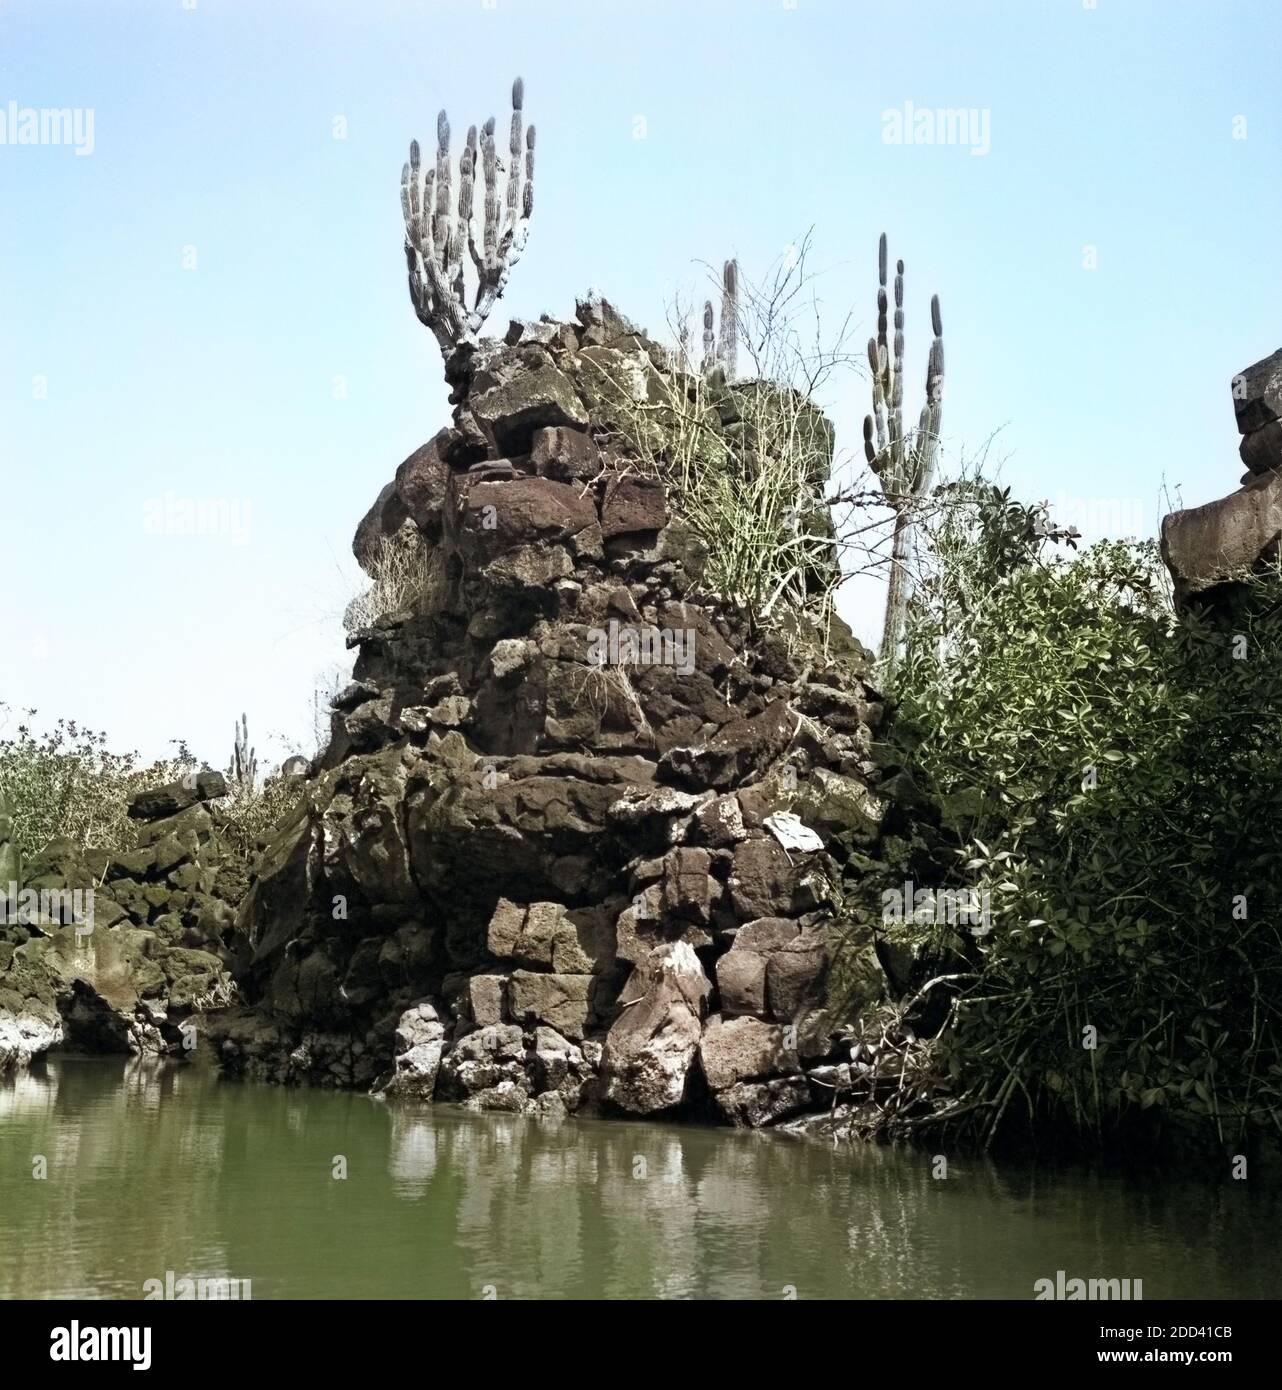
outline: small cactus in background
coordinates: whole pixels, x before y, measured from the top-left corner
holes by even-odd
[[[715,354],[714,313],[711,301],[705,301],[703,313],[703,356],[701,362],[701,372],[705,375],[711,372],[716,364]]]
[[[705,376],[720,368],[725,381],[733,381],[736,375],[739,332],[738,270],[737,261],[732,259],[723,264],[721,313],[719,328],[714,331],[716,321],[711,300],[705,301],[703,312],[703,355],[700,366],[701,372]]]
[[[411,142],[409,162],[402,167],[401,194],[410,295],[418,318],[432,331],[447,358],[459,345],[473,344],[525,246],[533,203],[535,126],[523,130],[523,81],[518,77],[512,87],[512,108],[506,165],[499,157],[493,116],[479,129],[470,126],[460,155],[457,204],[451,207],[450,125],[444,109],[438,115],[435,167],[422,161],[417,140]],[[473,213],[478,155],[485,189],[483,223],[479,234]],[[464,274],[464,250],[474,266],[477,283],[470,308]],[[501,202],[499,172],[507,174]]]
[[[894,514],[891,566],[880,657],[885,667],[893,667],[907,609],[909,560],[912,549],[913,511],[931,484],[937,462],[944,374],[942,323],[938,295],[931,297],[931,314],[933,335],[926,374],[926,396],[915,433],[905,434],[903,423],[904,332],[904,262],[897,261],[894,283],[893,339],[889,335],[888,262],[887,238],[883,232],[879,244],[878,328],[876,337],[869,339],[867,350],[872,383],[873,414],[865,417],[863,429],[865,455]]]
[[[237,798],[249,796],[256,792],[258,771],[255,751],[250,744],[248,732],[247,715],[243,713],[241,720],[235,727],[235,737],[232,757],[227,769],[226,776],[232,795]]]

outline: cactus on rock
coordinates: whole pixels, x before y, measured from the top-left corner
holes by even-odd
[[[866,459],[879,481],[884,497],[894,513],[891,565],[880,657],[885,667],[893,666],[907,608],[908,565],[912,550],[914,511],[933,480],[937,459],[942,407],[944,364],[941,311],[937,294],[931,299],[932,339],[927,366],[925,399],[915,431],[906,435],[903,424],[904,338],[904,262],[897,261],[894,288],[893,339],[890,335],[887,238],[883,232],[879,244],[878,328],[876,337],[868,339],[867,352],[872,384],[872,414],[865,417],[863,432]]]
[[[418,140],[411,141],[409,162],[402,167],[401,194],[410,295],[418,318],[432,331],[447,358],[460,345],[473,344],[524,248],[532,211],[535,126],[523,129],[523,81],[518,77],[512,87],[512,108],[506,164],[498,154],[493,116],[479,129],[470,126],[459,158],[457,203],[451,205],[450,123],[444,110],[438,115],[435,165],[422,161]],[[477,157],[484,184],[483,223],[479,231],[474,215]],[[474,267],[476,283],[470,306],[464,270],[464,250]],[[501,200],[499,173],[507,175]]]

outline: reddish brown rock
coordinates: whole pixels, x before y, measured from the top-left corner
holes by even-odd
[[[635,475],[625,474],[616,476],[607,486],[601,506],[601,533],[606,538],[629,533],[657,531],[663,528],[667,521],[667,508],[664,488],[658,480]]]

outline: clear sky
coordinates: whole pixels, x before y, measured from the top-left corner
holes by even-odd
[[[0,513],[4,521],[0,701],[108,730],[114,744],[157,756],[179,735],[218,767],[227,763],[234,718],[246,710],[262,757],[281,757],[280,733],[306,744],[316,677],[345,659],[340,612],[360,582],[348,548],[355,525],[399,461],[447,421],[438,349],[409,307],[401,245],[398,175],[412,134],[429,142],[442,104],[459,132],[490,114],[505,118],[510,78],[521,72],[539,141],[532,236],[494,321],[572,311],[575,295],[592,285],[655,330],[674,291],[733,253],[751,278],[812,225],[825,309],[835,322],[853,308],[861,342],[873,324],[877,233],[906,261],[910,404],[918,398],[931,292],[941,294],[947,350],[945,450],[975,450],[994,430],[1015,492],[1156,533],[1163,481],[1193,506],[1234,489],[1240,474],[1229,388],[1231,374],[1282,345],[1282,10],[1278,0],[579,0],[0,0],[0,109],[74,108],[94,119],[89,146],[0,143]],[[886,143],[886,112],[908,104],[984,112],[988,148]],[[166,502],[221,500],[235,524],[216,537],[155,533]],[[829,402],[844,448],[857,452],[867,384],[850,378]],[[865,640],[879,631],[878,595],[853,589],[845,613]]]

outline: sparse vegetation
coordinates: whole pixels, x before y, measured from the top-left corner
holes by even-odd
[[[346,632],[351,633],[369,626],[385,615],[414,607],[423,596],[430,581],[430,571],[428,551],[420,535],[403,532],[384,541],[368,565],[372,570],[371,583],[350,601],[343,615],[343,625]]]
[[[664,478],[681,498],[682,515],[708,548],[707,587],[743,605],[760,621],[784,609],[805,610],[824,623],[832,613],[835,589],[859,567],[838,563],[846,547],[865,549],[862,529],[842,537],[835,528],[827,496],[835,461],[832,429],[815,400],[838,374],[862,365],[848,345],[849,318],[832,339],[823,339],[808,259],[810,240],[808,233],[755,284],[746,280],[733,260],[722,267],[722,318],[717,329],[710,300],[704,305],[702,370],[689,371],[689,313],[678,304],[671,322],[677,343],[676,371],[657,377],[657,399],[626,400],[623,447],[642,471]],[[752,367],[751,378],[734,381],[740,349]],[[876,495],[865,491],[858,501],[865,507]]]

